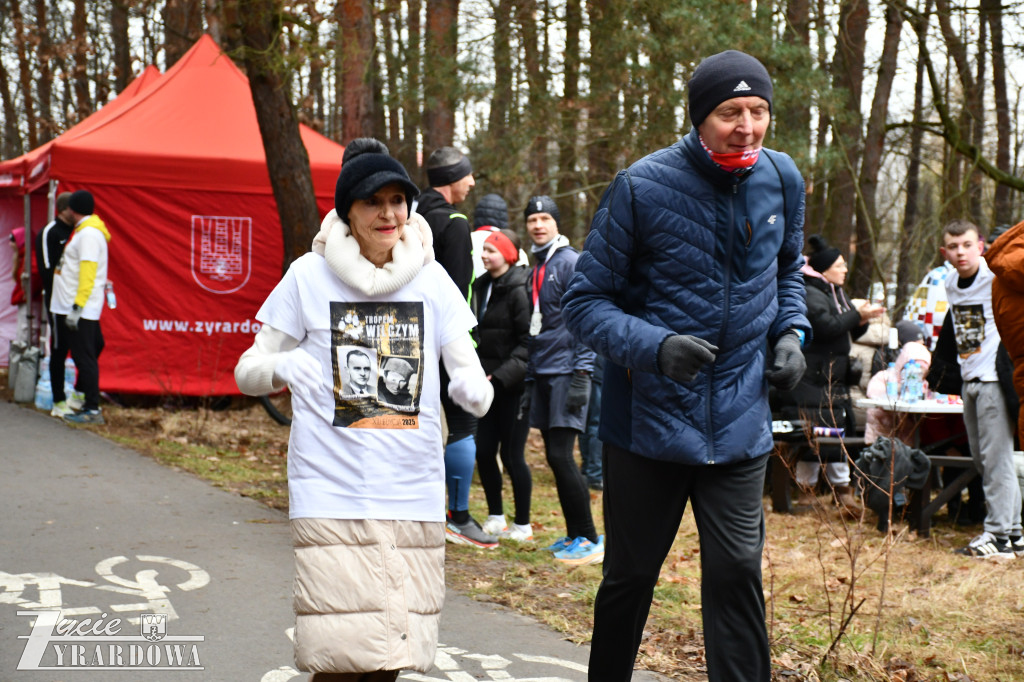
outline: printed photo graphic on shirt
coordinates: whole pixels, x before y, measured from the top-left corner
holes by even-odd
[[[958,353],[961,359],[980,352],[985,336],[985,317],[983,304],[971,304],[969,305],[956,305],[952,307],[956,340]]]
[[[350,428],[377,428],[392,429],[417,428],[422,384],[421,372],[424,334],[422,324],[424,310],[422,302],[330,302],[335,406],[333,426]]]
[[[377,363],[376,353],[375,349],[350,345],[336,347],[336,364],[341,367],[340,378],[340,398],[344,400],[376,395]]]

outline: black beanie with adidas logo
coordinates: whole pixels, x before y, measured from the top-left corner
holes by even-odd
[[[697,67],[687,85],[689,114],[694,126],[698,127],[719,104],[734,97],[757,96],[765,99],[771,109],[773,88],[769,74],[761,62],[748,54],[734,50],[729,50],[704,58]]]

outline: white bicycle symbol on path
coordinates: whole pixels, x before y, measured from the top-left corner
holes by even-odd
[[[0,571],[0,604],[10,604],[26,610],[59,610],[63,619],[98,614],[165,613],[168,621],[179,620],[178,615],[168,597],[172,587],[186,592],[203,588],[210,583],[210,574],[190,562],[157,555],[137,555],[130,559],[125,556],[115,556],[98,561],[94,571],[102,581],[80,580],[66,577],[50,572],[12,574]],[[480,678],[463,668],[480,669],[487,678],[496,682],[570,682],[569,678],[559,676],[519,677],[514,676],[516,661],[501,655],[485,655],[452,646],[439,645],[435,657],[435,669],[426,675],[410,671],[399,678],[411,682],[476,682]],[[111,604],[103,609],[97,606],[64,607],[64,592],[65,588],[91,588],[124,596],[125,601]],[[150,568],[137,570],[132,578],[117,574],[133,561],[154,564],[179,569],[187,574],[187,579],[172,586],[161,585],[157,580],[160,570]],[[587,665],[554,657],[515,653],[511,657],[525,663],[546,664],[586,675]],[[305,675],[288,665],[263,674],[259,682],[288,682]],[[141,614],[125,618],[128,623],[140,624]],[[294,633],[290,627],[284,634],[291,640]]]
[[[64,608],[63,587],[91,588],[125,595],[132,600],[122,603],[111,604],[108,608],[115,613],[165,613],[169,621],[179,619],[167,595],[172,589],[156,581],[159,570],[151,569],[138,570],[133,579],[118,575],[114,570],[131,560],[123,555],[100,560],[95,567],[96,574],[109,584],[67,578],[51,572],[12,574],[0,571],[0,604],[13,604],[23,609],[38,610],[59,609],[64,618],[104,613],[98,606]],[[156,555],[135,555],[135,559],[142,562],[161,564],[186,571],[189,578],[173,586],[183,591],[192,591],[206,586],[211,580],[206,571],[189,562]],[[139,624],[140,616],[126,618],[127,622]],[[37,597],[34,601],[25,595],[36,590]]]
[[[461,648],[439,644],[434,661],[435,670],[427,675],[415,672],[410,672],[400,675],[399,679],[414,682],[478,682],[479,677],[463,669],[458,659],[464,659],[475,662],[490,680],[504,682],[572,682],[569,678],[557,676],[527,677],[517,677],[508,669],[514,667],[515,662],[501,655],[488,655],[473,653]],[[514,653],[513,657],[527,663],[547,664],[572,670],[586,675],[588,669],[586,665],[554,657]],[[296,678],[305,674],[286,666],[262,675],[260,682],[290,682]],[[293,630],[289,629],[286,633],[291,639]]]

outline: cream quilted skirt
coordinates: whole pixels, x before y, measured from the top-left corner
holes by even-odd
[[[410,669],[425,672],[432,667],[437,643],[439,619],[444,599],[444,523],[435,522],[319,519],[292,519],[291,525],[295,558],[294,607],[296,615],[295,658],[299,670],[310,672],[370,672],[380,670]]]

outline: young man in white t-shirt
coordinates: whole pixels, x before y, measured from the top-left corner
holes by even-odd
[[[994,276],[982,256],[984,243],[976,226],[968,221],[955,220],[944,227],[942,254],[956,269],[947,276],[945,285],[953,320],[963,384],[964,420],[975,465],[981,471],[987,509],[983,533],[955,553],[978,558],[1010,559],[1024,554],[1024,540],[1021,536],[1021,494],[1016,477],[1012,455],[1013,447],[1012,424],[996,371],[996,355],[1000,340],[992,309],[992,283]]]

